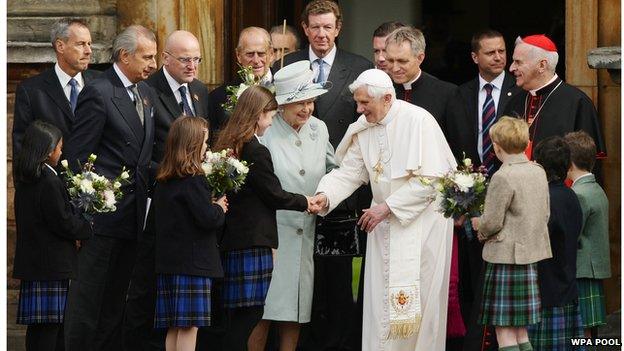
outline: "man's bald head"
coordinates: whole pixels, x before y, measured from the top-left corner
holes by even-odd
[[[191,33],[187,31],[179,30],[171,33],[167,38],[165,42],[165,49],[162,54],[163,62],[167,72],[180,84],[189,83],[196,77],[198,64],[201,62],[201,53],[198,39]]]
[[[258,27],[247,27],[241,31],[239,36],[238,45],[236,49],[237,62],[243,66],[251,66],[256,77],[259,78],[263,77],[267,72],[272,62],[272,47],[270,35],[265,29]]]

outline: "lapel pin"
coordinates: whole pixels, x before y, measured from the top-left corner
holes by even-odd
[[[193,94],[193,97],[195,101],[199,101],[198,95],[197,94]]]
[[[511,96],[512,94],[513,93],[509,92],[508,91],[507,96]]]

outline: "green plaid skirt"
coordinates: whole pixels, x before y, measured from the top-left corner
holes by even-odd
[[[604,289],[602,280],[598,279],[592,279],[583,278],[577,279],[579,296],[579,303],[582,321],[584,328],[589,328],[606,324],[606,311]]]
[[[539,294],[537,264],[520,265],[508,264],[495,264],[486,262],[486,267],[481,314],[479,318],[480,323],[484,325],[503,326],[525,326],[538,323],[540,319],[541,302]]]
[[[543,308],[541,315],[542,319],[540,323],[528,327],[528,333],[531,344],[535,350],[564,351],[573,349],[569,340],[574,337],[583,337],[583,328],[578,304],[564,305],[566,306]],[[574,348],[577,351],[584,350],[584,347],[579,346]]]

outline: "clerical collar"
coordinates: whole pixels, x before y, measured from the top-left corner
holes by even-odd
[[[335,44],[332,49],[323,57],[322,56],[323,61],[331,67],[332,66],[336,56],[337,51],[337,47]],[[309,58],[310,62],[313,62],[320,57],[317,56],[312,49],[311,44],[309,47]]]
[[[84,87],[84,81],[83,76],[81,72],[77,73],[74,77],[71,77],[71,76],[61,69],[58,63],[56,63],[54,67],[55,72],[59,81],[61,85],[61,87],[66,87],[69,82],[72,78],[74,78],[77,82],[79,87]]]
[[[556,84],[554,84],[558,79],[559,78],[557,74],[554,74],[552,78],[545,84],[539,88],[533,90],[529,90],[529,93],[533,96],[540,95],[544,95],[550,93],[554,88]]]
[[[180,86],[185,86],[187,89],[189,92],[188,83],[185,83],[181,84],[174,79],[169,73],[166,68],[167,67],[163,67],[163,72],[168,83],[171,89],[174,93],[179,90]]]
[[[418,80],[422,74],[422,70],[419,70],[419,72],[416,77],[412,80],[406,83],[403,83],[403,88],[406,90],[411,90],[412,86],[412,84]]]
[[[485,84],[489,84],[493,86],[495,88],[501,90],[504,80],[505,72],[503,71],[495,78],[491,81],[490,82],[486,81],[479,73],[479,90],[480,92],[483,88]]]

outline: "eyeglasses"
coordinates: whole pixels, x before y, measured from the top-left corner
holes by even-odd
[[[174,56],[170,53],[166,51],[164,51],[164,53],[172,57],[178,61],[185,65],[187,65],[191,63],[197,64],[201,63],[202,59],[201,57],[176,57]]]

